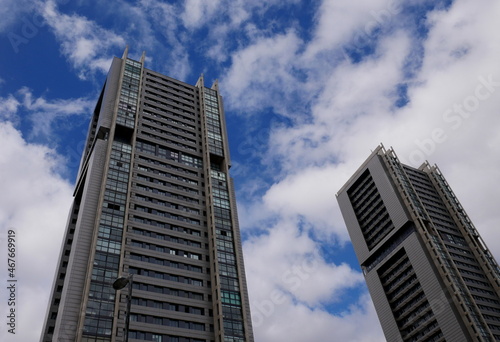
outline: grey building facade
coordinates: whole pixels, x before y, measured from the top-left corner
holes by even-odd
[[[93,115],[77,178],[72,205],[41,338],[41,342],[56,341],[124,341],[128,294],[127,288],[115,292],[111,284],[121,275],[131,279],[132,290],[128,341],[185,342],[253,342],[253,336],[233,184],[229,175],[230,161],[222,100],[216,83],[210,88],[204,86],[203,75],[194,86],[144,68],[144,54],[140,61],[129,59],[127,49],[122,58],[114,58]]]
[[[417,169],[401,163],[392,149],[386,150],[380,145],[347,182],[337,194],[337,199],[387,341],[500,341],[500,269],[461,205],[438,168],[425,163]]]

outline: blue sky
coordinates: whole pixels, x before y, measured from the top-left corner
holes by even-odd
[[[500,200],[498,186],[500,163],[500,68],[498,62],[500,55],[500,4],[493,0],[464,1],[330,0],[269,0],[101,1],[56,1],[0,0],[0,190],[0,252],[5,253],[6,230],[15,229],[18,236],[19,332],[13,340],[0,324],[0,340],[35,341],[39,336],[71,198],[72,190],[89,119],[113,56],[121,56],[127,43],[132,57],[137,58],[146,50],[146,67],[193,84],[202,72],[208,84],[218,78],[224,99],[239,212],[256,340],[260,342],[283,341],[385,341],[361,274],[335,198],[335,194],[377,145],[393,146],[402,161],[418,167],[425,159],[438,164],[495,256],[500,257],[498,204]],[[0,271],[0,277],[5,284],[6,271]]]

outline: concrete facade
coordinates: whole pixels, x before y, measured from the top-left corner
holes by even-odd
[[[386,151],[381,145],[370,156],[348,181],[337,194],[337,199],[385,335],[388,341],[500,341],[500,274],[498,266],[437,167],[426,163],[417,169],[400,163],[393,150]]]
[[[41,341],[124,341],[128,288],[114,292],[112,282],[120,276],[133,278],[128,341],[195,342],[254,342],[233,185],[229,175],[230,161],[222,100],[216,82],[210,89],[204,86],[203,77],[193,86],[144,68],[144,57],[139,61],[129,60],[127,49],[122,58],[114,58],[92,118],[75,188],[74,201],[70,214],[42,334]]]

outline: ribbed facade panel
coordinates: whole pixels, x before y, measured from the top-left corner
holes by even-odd
[[[438,169],[425,164],[418,169],[401,164],[393,151],[378,147],[338,193],[337,198],[385,335],[388,341],[489,341],[500,340],[499,313],[499,275],[498,266],[460,205]],[[384,220],[371,220],[370,213],[382,218],[389,216],[393,226],[388,226]],[[370,231],[383,232],[383,238],[373,239]]]

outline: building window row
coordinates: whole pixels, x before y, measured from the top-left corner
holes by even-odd
[[[238,292],[240,288],[238,279],[228,276],[222,276],[221,275],[220,280],[221,289],[226,290]]]
[[[155,156],[171,160],[189,166],[197,168],[202,169],[202,158],[193,156],[186,153],[181,153],[177,150],[173,150],[164,146],[143,141],[136,141],[136,147],[137,151],[155,155]]]
[[[157,82],[154,81],[150,82],[146,82],[146,88],[151,89],[153,90],[152,94],[154,94],[158,93],[167,95],[175,98],[184,100],[185,101],[194,105],[195,103],[194,98],[194,94],[187,93],[179,91],[179,90],[172,87],[167,86],[163,86],[163,88],[169,89],[167,90],[154,86],[151,84],[158,84]],[[168,91],[168,90],[172,90],[175,92],[169,91]],[[178,94],[180,93],[184,94],[182,95]],[[183,96],[183,95],[187,95],[188,96]],[[148,93],[147,90],[146,93]]]
[[[142,283],[134,281],[133,288],[138,290],[155,293],[166,295],[179,297],[186,298],[203,301],[205,296],[201,293],[189,291],[182,290],[166,287]]]
[[[234,247],[232,241],[223,240],[217,239],[216,243],[217,247],[218,250],[230,253],[234,253]]]
[[[420,341],[428,334],[437,328],[439,330],[433,334],[435,334],[442,336],[442,331],[438,328],[438,324],[436,320],[432,320],[421,330],[416,334],[407,339],[404,340],[414,342]],[[430,338],[434,339],[435,337],[434,335],[429,337]]]
[[[426,300],[425,302],[414,309],[408,312],[406,312],[404,317],[400,316],[396,317],[398,324],[399,327],[403,327],[412,320],[417,317],[421,315],[421,313],[427,310],[429,310],[430,305]]]
[[[483,270],[479,267],[475,265],[470,265],[472,264],[462,262],[457,260],[453,260],[453,261],[456,265],[464,267],[471,268],[478,271],[482,271]]]
[[[185,192],[198,195],[200,191],[191,188],[179,185],[174,183],[163,181],[162,180],[144,175],[139,174],[135,177],[139,180],[146,181],[152,183],[161,185],[161,186],[173,188]]]
[[[145,218],[135,215],[133,215],[132,218],[133,221],[152,226],[166,229],[170,229],[170,230],[192,235],[195,236],[201,236],[201,232],[199,230],[172,225],[168,223],[158,221]]]
[[[193,139],[187,138],[177,133],[169,132],[172,131],[179,132],[186,135],[190,136],[194,138],[196,137],[196,133],[168,124],[162,122],[157,120],[151,119],[147,117],[143,116],[143,121],[142,126],[152,131],[158,132],[162,134],[172,136],[180,140],[186,141],[195,144],[197,140]],[[164,127],[167,129],[162,129],[156,126]],[[154,124],[154,126],[149,124],[146,123]]]
[[[146,166],[140,165],[138,165],[137,169],[143,171],[144,171],[158,175],[163,177],[170,178],[184,182],[193,185],[197,185],[200,183],[196,180],[195,180],[185,177],[162,171],[158,169]]]
[[[402,289],[416,280],[417,280],[417,276],[414,273],[412,268],[408,268],[401,274],[400,274],[388,284],[383,286],[384,287],[388,294],[393,288],[397,287],[399,289],[397,290]],[[411,274],[411,275],[412,276],[408,277],[407,276]]]
[[[493,297],[497,297],[498,298],[496,294],[492,291],[467,285],[468,289],[473,292],[476,292],[485,294],[489,295]]]
[[[153,164],[161,167],[164,168],[170,169],[190,175],[194,176],[198,176],[198,172],[190,170],[185,168],[170,164],[164,163],[158,160],[145,157],[146,156],[136,156],[136,160],[140,161],[141,162],[145,162],[149,164]]]
[[[178,107],[171,105],[155,101],[152,102],[156,103],[160,103],[161,107],[157,105],[146,102],[144,102],[144,108],[150,108],[159,112],[165,112],[172,113],[164,108],[169,108],[177,111],[181,113],[189,115],[193,117],[195,116],[195,115],[194,111],[189,111],[185,109],[182,109]],[[188,120],[187,119],[184,115],[180,114],[179,113],[179,117],[183,119]]]
[[[187,202],[193,204],[199,204],[199,200],[189,197],[181,195],[176,194],[171,192],[159,190],[159,189],[146,186],[140,184],[136,184],[135,187],[138,190],[140,190],[149,192],[163,196],[174,198],[178,200]]]
[[[162,136],[155,134],[150,133],[143,131],[141,131],[141,135],[144,137],[148,137],[148,138],[160,141],[167,144],[175,146],[182,149],[188,150],[193,152],[197,152],[198,151],[196,147],[180,143],[170,139],[164,138],[163,135],[164,133],[159,132]],[[176,135],[170,133],[170,134],[166,133],[165,135],[173,136],[174,137],[182,140],[191,142],[191,139],[189,139]],[[143,129],[144,128],[150,129],[147,125],[142,125]],[[151,130],[156,131],[161,131],[161,130],[153,128],[151,128]]]
[[[466,240],[461,237],[453,234],[452,234],[441,232],[441,234],[440,234],[444,241],[447,242],[460,246],[467,246]]]
[[[402,317],[408,314],[409,314],[415,310],[415,306],[418,306],[417,307],[421,304],[429,305],[427,299],[426,301],[425,296],[423,292],[419,292],[417,296],[413,298],[402,306],[402,307],[398,309],[394,312],[394,316],[397,317]]]
[[[152,333],[132,330],[133,331],[129,331],[128,337],[131,339],[135,339],[147,341],[162,342],[206,342],[206,340],[197,339],[168,335]]]
[[[202,244],[199,242],[167,235],[162,234],[145,230],[136,228],[132,228],[131,232],[135,234],[141,235],[154,238],[161,240],[169,241],[175,243],[186,245],[197,248],[201,248]]]
[[[450,250],[455,251],[464,255],[469,255],[473,256],[473,254],[470,250],[466,249],[469,246],[465,246],[465,248],[455,246],[451,245],[446,245],[447,248],[450,252]]]
[[[402,334],[403,336],[407,335],[411,333],[419,328],[433,317],[433,315],[432,311],[428,311],[417,320],[407,327],[402,330]]]
[[[168,79],[159,75],[150,73],[151,72],[147,72],[147,77],[148,75],[147,81],[151,82],[152,84],[157,83],[164,87],[181,92],[188,96],[194,96],[193,94],[195,89],[191,86],[189,86],[179,83],[172,79]],[[167,85],[167,84],[173,85],[176,88],[172,88],[168,86]],[[183,89],[188,91],[184,91],[180,90],[177,89]]]
[[[420,197],[424,197],[430,199],[432,199],[438,201],[440,200],[440,198],[436,193],[433,188],[429,187],[423,187],[416,183],[412,182],[412,184],[416,191],[419,196]]]
[[[200,221],[179,215],[176,215],[169,212],[166,212],[150,208],[137,205],[135,205],[134,208],[137,211],[147,213],[149,214],[167,218],[167,219],[171,219],[196,225],[201,225]]]
[[[170,281],[182,283],[195,286],[202,287],[203,285],[203,281],[199,279],[192,278],[175,275],[156,271],[133,267],[129,267],[129,273],[131,274],[143,276]]]
[[[219,271],[220,275],[228,277],[238,278],[238,274],[237,271],[236,266],[223,264],[220,264],[219,267]]]
[[[241,305],[241,299],[239,293],[235,292],[225,291],[221,291],[221,300],[223,304],[236,305]]]
[[[402,283],[394,289],[390,290],[385,288],[387,294],[387,298],[390,302],[396,298],[401,297],[407,298],[420,290],[421,286],[417,279],[417,276],[412,276],[407,280]]]
[[[408,274],[413,272],[413,271],[409,265],[409,260],[408,258],[404,258],[399,260],[396,267],[391,269],[389,273],[385,272],[380,275],[380,279],[382,283],[384,286],[390,282],[392,281],[394,276],[398,275],[399,279],[407,275]]]
[[[193,253],[181,250],[174,249],[167,247],[162,246],[139,241],[131,240],[131,246],[139,247],[144,249],[153,250],[158,252],[167,253],[171,255],[180,256],[187,258],[189,258],[195,260],[201,260],[202,258],[201,254]]]
[[[182,109],[180,110],[188,109],[194,112],[195,108],[196,107],[171,99],[167,99],[167,101],[162,100],[158,100],[150,96],[146,96],[144,97],[147,102],[152,103],[150,102],[169,108]]]
[[[500,317],[496,316],[489,315],[487,314],[483,314],[483,317],[488,320],[500,322]]]
[[[488,326],[491,330],[495,330],[500,331],[500,326],[492,324],[488,324]]]
[[[500,302],[498,300],[485,297],[473,294],[472,293],[472,297],[477,300],[494,304],[500,305]]]
[[[156,98],[158,98],[167,102],[175,103],[177,106],[182,107],[188,108],[193,110],[195,109],[194,105],[194,101],[189,99],[189,100],[179,96],[174,95],[174,94],[160,91],[160,92],[154,90],[158,89],[159,88],[153,89],[152,85],[146,88],[148,88],[153,90],[153,91],[147,90],[144,91],[145,94],[153,96]],[[161,93],[165,94],[166,93],[168,95],[166,96],[162,95]],[[148,97],[149,101],[152,98]],[[186,102],[188,103],[183,103]]]
[[[223,240],[232,242],[233,241],[232,237],[232,233],[233,232],[224,230],[218,229],[216,229],[216,236],[218,240]],[[231,229],[230,225],[229,227],[223,227],[226,229]]]
[[[449,252],[450,256],[454,257],[452,258],[456,258],[475,264],[477,264],[476,259],[466,256],[465,255],[452,252]]]
[[[467,270],[463,269],[459,267],[458,269],[459,273],[469,275],[469,276],[473,276],[484,279],[486,278],[485,275],[475,272],[474,272]]]
[[[388,233],[394,229],[394,226],[390,217],[388,217],[382,222],[380,222],[380,228],[378,228],[377,233],[372,236],[371,237],[366,239],[367,244],[370,249],[372,248],[382,240]]]
[[[138,322],[145,323],[160,325],[192,330],[205,331],[205,324],[201,323],[172,319],[168,318],[149,315],[137,314],[130,314],[130,320],[134,322]]]
[[[179,126],[189,128],[195,130],[195,126],[190,124],[196,124],[196,120],[190,117],[185,116],[172,111],[167,110],[149,106],[148,107],[155,111],[147,110],[143,110],[143,112],[152,117],[153,117],[170,122],[172,122],[179,125]],[[172,117],[178,119],[183,121],[179,121],[172,119]],[[189,122],[189,124],[184,122],[184,121]]]
[[[158,265],[186,270],[191,272],[202,273],[203,271],[202,267],[176,262],[164,259],[148,256],[131,253],[129,257],[130,259],[153,264]]]
[[[489,288],[491,288],[491,285],[489,283],[466,277],[462,277],[465,282],[467,283],[471,283],[483,286]]]
[[[494,312],[500,314],[500,308],[489,306],[481,304],[477,304],[478,308],[482,310],[486,310],[492,312]]]
[[[225,334],[232,336],[235,336],[244,337],[244,333],[243,324],[242,320],[236,321],[228,319],[225,318],[223,322]]]
[[[158,199],[140,195],[136,194],[135,197],[137,199],[145,202],[149,202],[153,204],[163,206],[182,211],[193,214],[197,214],[198,215],[200,214],[200,210],[188,207],[183,206],[178,204],[159,200]]]
[[[185,313],[196,315],[204,315],[204,309],[202,308],[179,304],[159,301],[150,299],[132,297],[132,301],[131,304],[140,306],[144,306],[158,309],[165,310],[180,312]]]

